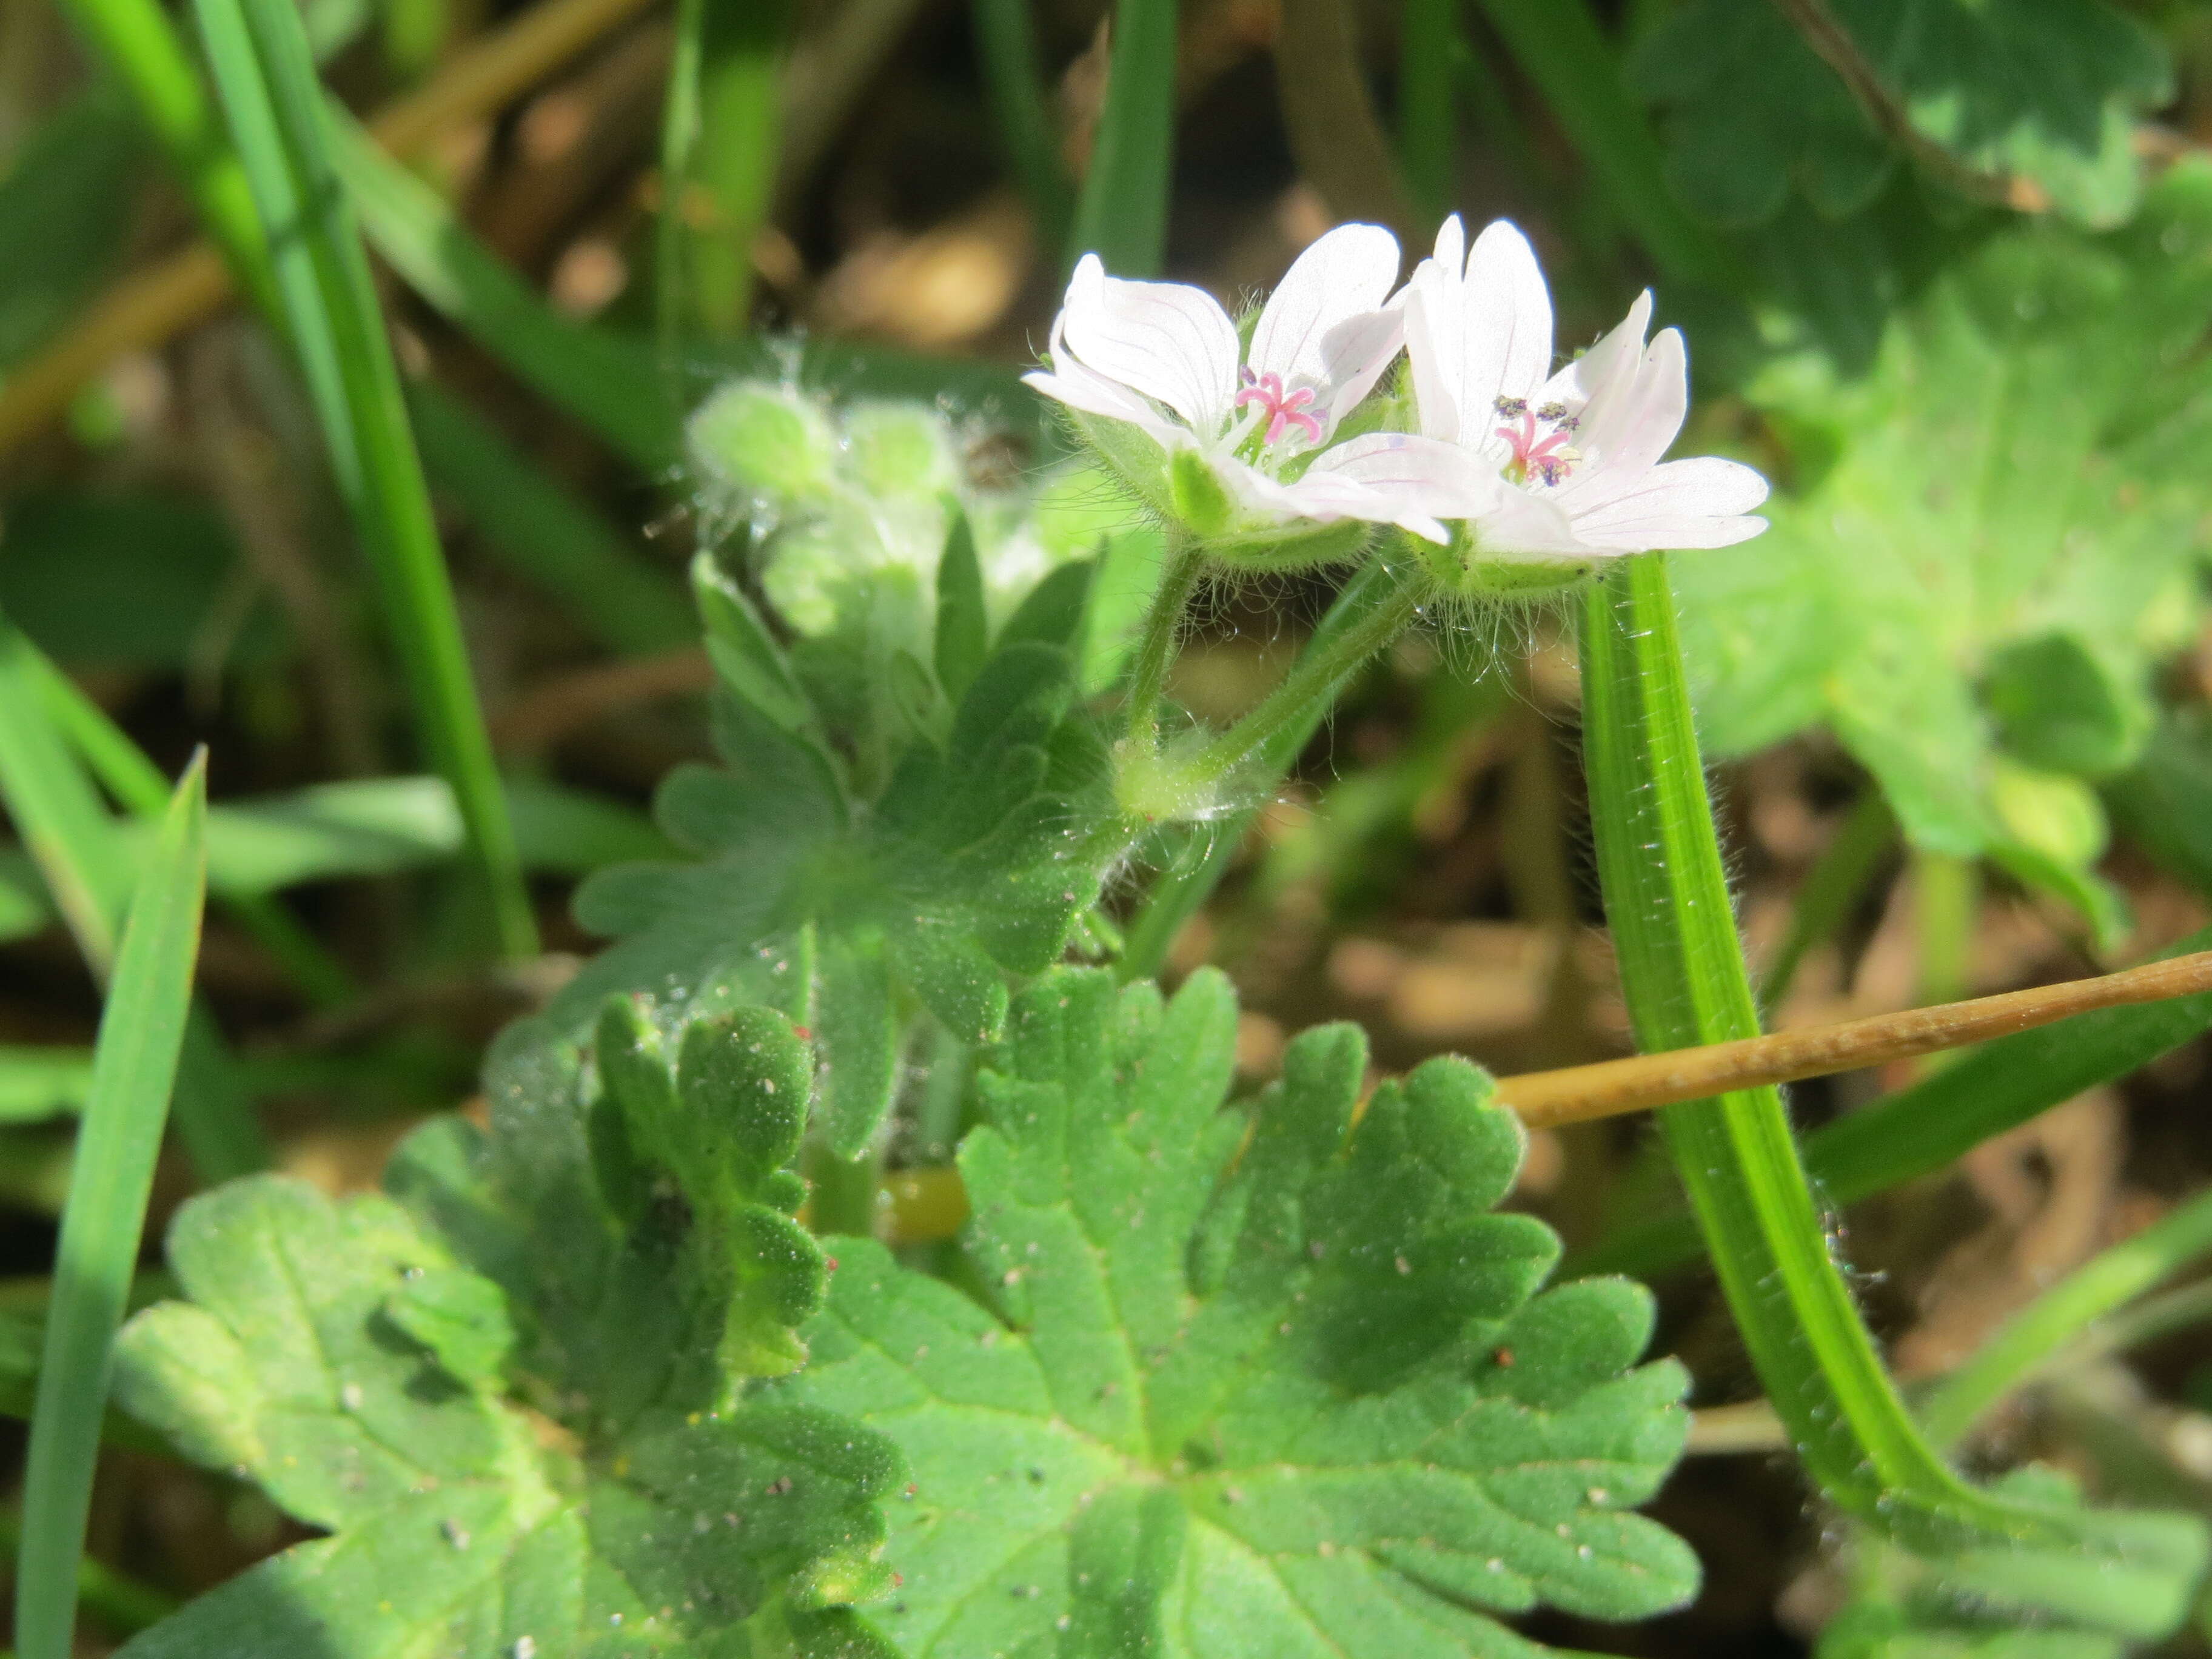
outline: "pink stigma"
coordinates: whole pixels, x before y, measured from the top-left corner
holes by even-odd
[[[1308,411],[1316,396],[1312,388],[1304,386],[1285,393],[1279,376],[1273,373],[1257,376],[1249,367],[1241,371],[1246,386],[1236,395],[1235,404],[1239,410],[1252,403],[1259,404],[1268,418],[1262,441],[1272,445],[1279,441],[1286,428],[1296,426],[1308,444],[1318,444],[1323,434],[1320,419]]]
[[[1513,456],[1507,470],[1517,483],[1533,476],[1546,485],[1556,487],[1567,477],[1578,456],[1566,443],[1574,422],[1564,419],[1559,427],[1539,436],[1538,415],[1523,404],[1516,410],[1500,409],[1501,413],[1518,414],[1518,426],[1498,426],[1495,434],[1508,441]]]

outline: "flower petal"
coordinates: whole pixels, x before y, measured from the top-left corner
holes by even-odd
[[[1494,435],[1494,406],[1499,398],[1535,396],[1551,371],[1553,316],[1547,290],[1533,251],[1516,227],[1500,220],[1484,229],[1468,257],[1464,280],[1452,283],[1441,260],[1424,263],[1407,296],[1407,341],[1423,434],[1504,455]]]
[[[1257,374],[1277,374],[1287,387],[1298,380],[1316,387],[1330,386],[1367,368],[1364,354],[1347,362],[1344,348],[1362,343],[1371,330],[1346,336],[1340,327],[1364,313],[1381,312],[1397,278],[1399,247],[1391,232],[1375,225],[1353,223],[1338,226],[1311,243],[1292,264],[1267,301],[1254,332],[1246,361]]]
[[[1580,356],[1560,368],[1538,392],[1539,404],[1558,400],[1580,408],[1575,445],[1588,453],[1599,455],[1609,450],[1626,392],[1634,385],[1644,353],[1653,301],[1648,289],[1639,295],[1625,319]]]
[[[1572,524],[1553,500],[1542,499],[1510,486],[1502,490],[1498,502],[1472,524],[1478,557],[1510,557],[1517,556],[1589,556],[1601,550],[1580,538]]]
[[[1755,470],[1723,458],[1703,457],[1668,463],[1645,471],[1634,486],[1592,510],[1575,512],[1575,532],[1586,542],[1622,551],[1725,547],[1757,535],[1768,526],[1765,519],[1748,515],[1768,495],[1768,483]]]
[[[1166,450],[1192,442],[1191,434],[1164,417],[1152,403],[1127,386],[1089,369],[1067,349],[1064,340],[1065,312],[1055,320],[1051,340],[1051,367],[1023,375],[1024,384],[1076,410],[1127,422],[1143,429]]]
[[[1405,314],[1400,308],[1391,307],[1352,316],[1329,330],[1322,349],[1329,364],[1329,380],[1321,397],[1324,437],[1366,397],[1397,356],[1404,342]]]
[[[1586,440],[1595,464],[1594,472],[1639,471],[1656,465],[1678,435],[1687,411],[1686,355],[1680,331],[1671,328],[1662,331],[1643,353],[1633,383],[1623,392],[1618,413],[1605,416],[1607,441],[1601,446],[1595,437]]]
[[[1395,497],[1424,519],[1471,519],[1494,508],[1507,488],[1498,477],[1460,447],[1420,435],[1382,432],[1361,434],[1328,451],[1316,459],[1301,481],[1342,478]]]
[[[1086,254],[1075,268],[1062,313],[1065,338],[1073,354],[1091,370],[1168,405],[1196,431],[1211,438],[1227,422],[1236,392],[1239,352],[1236,328],[1219,304],[1202,289],[1182,284],[1127,281],[1108,277],[1096,256]]]

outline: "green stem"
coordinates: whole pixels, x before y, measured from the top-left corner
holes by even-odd
[[[1116,0],[1107,91],[1065,257],[1069,267],[1085,252],[1096,252],[1115,275],[1141,279],[1157,275],[1163,259],[1173,153],[1177,40],[1177,0]]]
[[[1802,884],[1794,905],[1790,932],[1765,969],[1759,987],[1759,1005],[1771,1012],[1784,1001],[1806,954],[1835,935],[1863,892],[1894,836],[1894,823],[1878,787],[1867,787]]]
[[[1919,981],[1916,994],[1923,1006],[1961,1000],[1968,993],[1973,928],[1980,896],[1978,869],[1971,860],[1923,851],[1915,853],[1912,861]]]
[[[1156,976],[1176,935],[1217,887],[1261,809],[1255,805],[1216,823],[1195,826],[1177,856],[1151,888],[1127,929],[1118,970],[1124,981]],[[1385,596],[1395,580],[1378,561],[1362,568],[1346,586],[1301,653],[1301,662],[1333,650],[1341,635]],[[1328,703],[1310,705],[1303,720],[1282,726],[1254,758],[1252,775],[1274,781],[1288,772],[1327,714]]]
[[[2076,1551],[2138,1552],[2181,1565],[2203,1559],[2203,1533],[2177,1516],[2061,1512],[2000,1501],[1961,1482],[1919,1431],[1884,1369],[1832,1249],[1777,1091],[1763,1087],[1662,1109],[1658,1119],[1753,1365],[1808,1470],[1831,1502],[1918,1551],[1939,1551],[1999,1541]],[[1583,640],[1586,765],[1600,877],[1632,1022],[1640,1047],[1650,1052],[1755,1036],[1759,1031],[1698,752],[1664,556],[1624,560],[1590,589]]]
[[[2086,1327],[2135,1300],[2212,1250],[2212,1194],[2195,1198],[2130,1238],[2099,1254],[2013,1316],[1964,1364],[1952,1373],[1923,1401],[1920,1418],[1932,1440],[1947,1447],[1958,1442],[1988,1409],[2030,1376]]]
[[[1406,629],[1419,614],[1419,590],[1376,565],[1383,576],[1371,587],[1364,589],[1358,609],[1333,636],[1302,654],[1286,678],[1255,708],[1176,769],[1190,784],[1201,787],[1227,779],[1287,733],[1310,730],[1352,676]]]
[[[1160,706],[1186,610],[1203,570],[1203,553],[1198,544],[1170,527],[1164,573],[1145,622],[1133,665],[1126,712],[1125,737],[1148,753],[1158,749]]]
[[[793,9],[787,0],[682,0],[663,131],[663,193],[658,256],[659,303],[664,344],[672,344],[688,324],[718,339],[743,333],[750,313],[752,277],[751,244],[770,210],[780,139],[781,82]]]

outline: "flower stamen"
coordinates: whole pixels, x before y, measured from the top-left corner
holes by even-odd
[[[1286,429],[1296,426],[1306,444],[1318,444],[1323,436],[1321,420],[1309,410],[1316,394],[1311,387],[1302,387],[1286,392],[1278,374],[1257,374],[1248,366],[1240,372],[1245,386],[1237,393],[1234,403],[1239,408],[1258,404],[1267,423],[1261,442],[1270,446],[1279,441]]]
[[[1507,442],[1512,453],[1504,471],[1507,478],[1516,485],[1534,480],[1554,489],[1563,483],[1583,456],[1567,441],[1580,422],[1562,403],[1548,403],[1532,411],[1523,399],[1498,398],[1495,405],[1500,414],[1517,418],[1518,425],[1500,425],[1495,434]],[[1540,421],[1550,429],[1540,429]]]

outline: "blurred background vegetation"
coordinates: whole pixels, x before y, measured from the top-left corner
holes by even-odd
[[[670,768],[707,755],[708,667],[682,575],[692,548],[732,528],[684,453],[684,414],[732,373],[793,378],[833,397],[920,397],[953,418],[971,481],[1030,480],[1057,460],[1054,431],[1020,387],[1078,246],[1233,295],[1263,289],[1331,222],[1377,219],[1419,252],[1444,211],[1518,221],[1545,256],[1569,347],[1590,340],[1645,283],[1690,336],[1699,401],[1689,449],[1736,453],[1778,481],[1769,536],[1674,564],[1749,939],[1777,1024],[1801,1024],[2079,975],[2170,945],[2212,919],[2212,659],[2204,560],[2212,525],[2212,9],[2194,0],[1124,0],[1119,41],[1097,0],[303,0],[326,85],[364,125],[337,131],[334,183],[363,224],[430,487],[435,544],[362,518],[284,339],[224,208],[240,198],[179,17],[106,0],[3,0],[0,11],[0,792],[15,839],[0,853],[0,1405],[23,1412],[118,883],[191,748],[210,745],[211,911],[178,1124],[150,1229],[202,1177],[272,1161],[336,1191],[368,1186],[406,1127],[471,1103],[483,1044],[598,947],[567,905],[579,877],[665,846],[646,807]],[[1581,817],[1571,642],[1547,615],[1414,638],[1366,678],[1244,833],[1215,900],[1172,941],[1170,975],[1218,961],[1243,992],[1242,1066],[1260,1079],[1301,1024],[1357,1017],[1393,1069],[1449,1048],[1511,1072],[1626,1051]],[[2052,1279],[2154,1219],[2212,1176],[2204,1044],[2192,1042],[1848,1214],[1864,1297],[1907,1382],[1943,1370]],[[1719,1415],[1657,1509],[1708,1564],[1695,1608],[1602,1643],[1655,1655],[1799,1653],[1844,1599],[1793,1471]],[[2029,1451],[2141,1500],[2212,1505],[2212,1344],[2201,1321],[2170,1318],[2128,1357],[2076,1366],[1991,1430],[2006,1462]],[[85,1591],[88,1653],[293,1536],[250,1490],[128,1447],[103,1463]],[[1663,1203],[1671,1178],[1632,1123],[1538,1135],[1519,1196],[1581,1245]],[[1213,718],[1257,701],[1329,598],[1325,579],[1215,594],[1174,693]],[[1723,1309],[1695,1273],[1663,1282],[1671,1345],[1717,1404],[1749,1386]],[[1102,214],[1086,175],[1172,166],[1165,232]],[[1172,151],[1092,153],[1109,98],[1172,116]],[[440,545],[451,570],[463,672],[404,573]],[[1804,1086],[1796,1109],[1816,1125],[1909,1079],[1908,1071]],[[0,1470],[21,1466],[20,1425],[0,1424]],[[503,794],[513,848],[482,831]],[[488,749],[467,747],[471,683]]]

